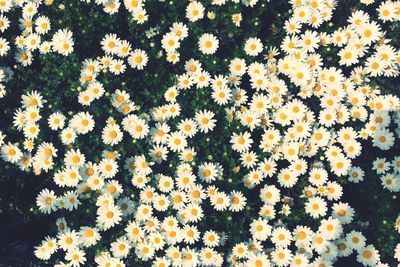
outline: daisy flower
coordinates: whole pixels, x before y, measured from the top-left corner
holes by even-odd
[[[58,240],[58,244],[59,246],[62,250],[67,251],[73,250],[77,248],[81,242],[79,235],[76,231],[72,230],[73,231],[68,230],[64,230],[66,231],[59,233],[58,237],[57,235]]]
[[[357,261],[361,263],[365,266],[376,266],[377,262],[381,261],[380,260],[380,256],[378,251],[377,251],[373,245],[369,245],[357,251]]]
[[[93,130],[95,123],[93,119],[93,116],[91,115],[87,112],[80,112],[75,115],[72,118],[69,123],[69,126],[76,130],[77,134],[85,134]]]
[[[10,143],[9,143],[1,146],[1,155],[2,159],[6,161],[11,163],[15,163],[21,159],[23,155],[21,150],[15,145],[13,145]]]
[[[48,124],[51,130],[52,129],[54,131],[61,129],[63,129],[65,124],[65,117],[62,113],[58,112],[55,112],[51,114],[48,119]]]
[[[194,2],[190,2],[186,8],[186,16],[190,22],[195,22],[198,20],[203,18],[205,9],[201,3],[196,1],[192,1]]]
[[[89,227],[85,226],[87,227],[81,227],[79,232],[81,243],[83,246],[88,247],[95,245],[100,239],[100,235],[97,229],[95,228]]]
[[[110,145],[115,145],[122,141],[123,134],[118,124],[109,124],[104,128],[103,129],[102,134],[102,138],[104,143]]]
[[[205,33],[204,34],[200,36],[198,43],[199,50],[204,54],[210,55],[215,53],[219,45],[219,41],[216,36],[212,35],[214,34]]]
[[[232,191],[230,197],[231,195],[231,203],[229,209],[230,211],[237,212],[243,210],[246,205],[246,201],[247,201],[246,197],[239,191]]]
[[[172,52],[179,48],[180,45],[179,38],[175,33],[171,32],[169,32],[164,35],[161,41],[162,47],[167,53],[170,52]]]
[[[80,266],[86,262],[85,252],[81,250],[77,249],[72,249],[74,250],[68,250],[65,256],[65,259],[70,262],[71,266],[78,267],[76,266]]]
[[[272,251],[271,255],[272,259],[272,260],[276,265],[280,267],[283,266],[288,266],[291,261],[293,256],[290,250],[286,248],[280,247],[279,247],[275,249],[277,250]]]
[[[215,126],[217,121],[216,119],[213,119],[215,115],[213,112],[206,110],[201,110],[203,111],[198,111],[195,116],[197,122],[199,126],[200,131],[204,133],[207,133],[212,130]]]
[[[53,190],[43,189],[39,194],[36,199],[36,204],[41,212],[46,213],[50,213],[53,211],[57,210],[57,198]]]
[[[107,206],[103,206],[98,208],[97,213],[97,220],[100,225],[106,230],[114,226],[120,222],[121,220],[122,213],[119,207],[113,205],[109,205]]]
[[[260,39],[258,38],[251,38],[247,39],[244,46],[244,50],[246,54],[252,56],[256,56],[262,52],[263,48],[263,46]]]
[[[210,199],[212,206],[213,204],[214,209],[218,211],[222,211],[226,210],[229,206],[229,197],[223,192],[219,192],[210,198]]]
[[[252,237],[256,239],[261,241],[265,241],[271,234],[271,229],[273,228],[269,225],[268,224],[267,220],[261,219],[260,218],[258,219],[253,221],[250,225],[250,231],[252,235]]]
[[[52,46],[56,52],[57,52],[65,56],[69,55],[73,50],[74,44],[73,35],[72,31],[70,31],[66,29],[60,29],[53,35],[52,42]]]
[[[148,57],[145,51],[140,49],[134,49],[136,50],[132,51],[128,58],[128,64],[134,69],[143,70],[143,68],[147,65],[148,61]]]
[[[382,150],[388,150],[394,145],[395,137],[394,139],[394,134],[386,128],[381,128],[383,129],[379,129],[374,133],[373,140],[373,144],[376,148],[377,147]]]
[[[265,185],[260,191],[260,197],[262,201],[266,204],[270,204],[273,205],[279,201],[280,201],[280,190],[276,187],[273,185]]]
[[[320,197],[311,197],[313,198],[309,198],[305,205],[305,210],[311,217],[316,218],[323,216],[325,216],[327,211],[327,203]]]

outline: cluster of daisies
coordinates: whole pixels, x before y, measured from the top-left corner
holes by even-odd
[[[82,88],[86,88],[80,91],[78,101],[82,106],[89,106],[93,101],[102,97],[105,92],[103,84],[98,81],[98,76],[105,72],[109,72],[115,75],[119,75],[124,73],[127,67],[127,63],[132,69],[142,70],[147,65],[148,61],[147,53],[143,50],[138,48],[134,49],[128,41],[120,39],[116,34],[107,34],[101,41],[101,46],[105,54],[105,55],[96,59],[87,59],[83,62],[80,74],[80,81]],[[135,110],[134,102],[129,100],[129,95],[117,89],[114,95],[117,95],[111,104],[119,110],[117,111],[127,114]]]
[[[11,80],[12,80],[14,72],[13,72],[11,68],[2,66],[0,66],[0,99],[4,97],[6,94],[6,83]]]
[[[355,10],[347,20],[348,25],[326,33],[319,27],[330,20],[337,3],[333,0],[292,0],[291,17],[284,23],[285,37],[277,47],[266,47],[258,36],[249,37],[241,43],[242,55],[227,60],[226,70],[213,74],[206,70],[209,62],[194,58],[181,59],[179,49],[195,23],[204,19],[208,6],[192,0],[186,5],[185,18],[190,22],[172,22],[168,32],[164,33],[159,46],[166,54],[166,60],[174,64],[184,59],[184,70],[163,93],[163,103],[143,111],[128,90],[104,88],[102,76],[108,72],[116,76],[123,75],[128,65],[136,71],[146,71],[149,57],[145,51],[112,33],[106,35],[99,43],[105,55],[83,61],[80,74],[80,88],[77,100],[83,111],[65,114],[59,111],[43,113],[46,101],[40,92],[32,90],[21,96],[21,107],[14,112],[13,127],[25,137],[23,141],[12,144],[12,137],[0,132],[1,159],[17,165],[22,171],[52,175],[54,186],[41,190],[36,199],[37,210],[45,214],[75,210],[91,205],[95,221],[85,220],[78,229],[66,218],[57,219],[58,235],[46,237],[34,250],[39,259],[56,261],[55,266],[131,266],[131,255],[154,266],[333,266],[338,259],[355,253],[358,261],[365,266],[389,266],[381,261],[379,252],[352,223],[355,211],[348,203],[341,201],[343,189],[336,177],[341,177],[355,183],[362,182],[366,171],[352,163],[362,154],[361,141],[369,139],[376,148],[385,151],[393,147],[400,136],[399,125],[400,98],[383,94],[369,82],[378,77],[395,77],[399,75],[400,51],[391,45],[379,23],[399,22],[400,18],[400,1],[384,1],[377,8],[377,22],[363,10]],[[13,9],[22,8],[21,35],[16,38],[16,61],[23,66],[30,66],[35,49],[44,54],[52,50],[66,56],[74,50],[73,32],[63,29],[56,31],[49,41],[43,41],[50,30],[50,19],[37,13],[40,1],[22,1],[0,0],[0,31],[5,31],[11,23],[4,14]],[[225,180],[230,170],[224,169],[222,161],[210,155],[198,161],[199,149],[213,150],[194,143],[204,136],[211,141],[223,117],[229,125],[235,125],[226,139],[237,165],[232,171],[242,177],[240,187],[230,190],[218,188],[217,184]],[[227,231],[216,231],[208,222],[208,213],[241,215],[249,202],[257,202],[257,209],[246,228],[248,239],[233,244]],[[392,159],[377,158],[372,165],[385,188],[392,192],[400,192],[400,156]],[[203,90],[217,109],[205,106],[184,116],[181,110],[192,104],[180,102],[180,96],[192,94],[193,90]],[[214,55],[219,48],[219,35],[208,28],[191,48],[205,56]],[[96,120],[89,108],[101,97],[108,99],[116,114],[104,121]],[[315,221],[315,227],[305,224],[286,224],[284,220],[292,215],[292,202],[301,203],[304,215]],[[138,23],[145,23],[148,18],[142,0],[126,1],[124,5]],[[104,151],[84,152],[85,147],[77,144],[86,136],[100,135]],[[95,1],[109,14],[117,13],[121,3],[117,0]],[[211,5],[241,4],[257,8],[258,1],[213,0]],[[44,128],[54,134],[63,146],[58,147],[39,138]],[[114,231],[115,240],[101,248],[103,232]],[[12,79],[12,70],[5,67],[0,69],[0,83]],[[0,56],[7,55],[10,46],[8,40],[0,38]],[[239,28],[242,14],[232,14],[232,23]],[[125,144],[138,144],[137,151],[122,151]],[[301,187],[295,199],[287,196],[289,190]],[[97,247],[94,259],[88,256],[90,247]],[[394,257],[400,260],[400,244],[394,250]],[[394,224],[400,232],[400,216]],[[129,184],[124,181],[123,176],[129,176]],[[360,1],[367,5],[375,1]],[[215,13],[206,14],[211,20]],[[245,197],[251,191],[253,198]]]
[[[41,1],[22,1],[2,0],[0,3],[0,32],[4,33],[11,29],[12,23],[9,18],[18,14],[19,18],[13,23],[18,23],[20,34],[8,40],[0,36],[0,58],[5,57],[13,52],[15,61],[23,66],[28,66],[32,64],[35,55],[40,54],[45,54],[53,52],[66,56],[72,53],[74,46],[73,33],[67,29],[60,29],[56,31],[51,31],[51,21],[49,17],[42,15],[39,11],[43,5],[51,5],[53,0]],[[10,74],[10,72],[0,67],[0,98],[4,97],[6,93],[5,87],[3,83],[7,81],[7,73]]]
[[[148,20],[148,16],[145,7],[145,0],[124,0],[123,3],[126,10],[127,11],[131,14],[132,18],[136,23],[141,24],[145,23]],[[121,2],[118,0],[96,0],[95,3],[96,4],[102,7],[103,7],[103,11],[111,15],[118,13],[119,9],[121,6]],[[89,3],[92,1],[90,0],[80,0],[83,2]]]

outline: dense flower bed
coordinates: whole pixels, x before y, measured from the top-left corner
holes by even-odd
[[[66,1],[22,1],[0,0],[0,102],[2,114],[0,125],[1,167],[4,183],[16,175],[15,182],[25,184],[17,173],[27,172],[41,179],[32,189],[36,199],[29,212],[54,221],[54,226],[34,248],[34,254],[40,262],[61,266],[336,266],[342,258],[352,256],[363,266],[395,266],[400,259],[399,231],[400,223],[395,199],[400,189],[399,123],[400,117],[399,79],[400,1],[271,0],[153,1],[130,0]],[[389,220],[365,223],[357,208],[363,209],[363,203],[349,203],[356,191],[371,205]],[[15,193],[3,188],[0,196],[6,200],[0,209],[10,209]],[[382,232],[386,233],[387,239],[376,239]]]

